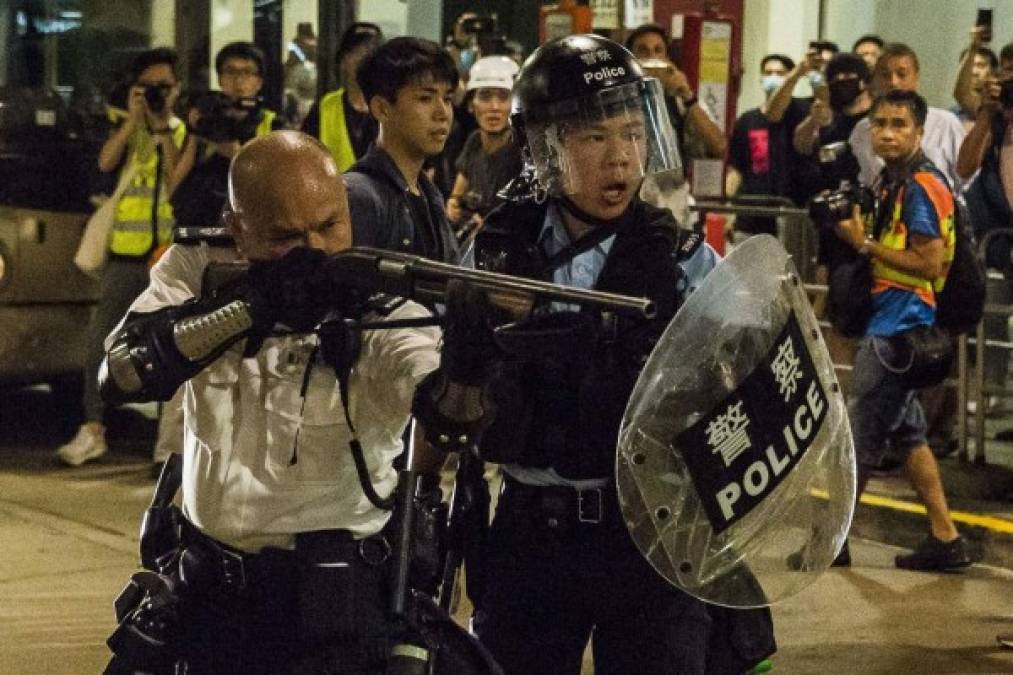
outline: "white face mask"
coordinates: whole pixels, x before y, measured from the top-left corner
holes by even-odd
[[[784,82],[786,78],[781,75],[770,74],[771,75],[764,75],[761,81],[761,86],[765,94],[770,95],[780,87]]]

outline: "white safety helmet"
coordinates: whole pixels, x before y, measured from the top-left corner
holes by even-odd
[[[467,91],[471,91],[482,88],[494,88],[512,90],[515,78],[520,68],[514,60],[506,56],[489,56],[479,59],[470,70]]]

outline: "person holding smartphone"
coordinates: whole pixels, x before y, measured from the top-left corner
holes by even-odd
[[[703,106],[690,86],[686,75],[671,59],[668,51],[669,39],[663,28],[656,24],[644,24],[632,31],[624,44],[636,57],[647,76],[657,78],[663,86],[671,119],[676,129],[680,152],[684,159],[723,157],[727,146],[727,141],[721,128],[716,124]]]
[[[986,46],[986,36],[990,38],[991,29],[980,24],[971,29],[969,46],[961,53],[960,67],[953,92],[957,105],[951,109],[960,119],[966,131],[970,131],[976,119],[976,114],[983,102],[983,87],[986,79],[995,76],[999,66],[999,60],[994,52]]]

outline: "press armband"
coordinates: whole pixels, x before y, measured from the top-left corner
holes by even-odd
[[[158,400],[168,400],[183,382],[197,374],[230,346],[244,337],[255,324],[248,302],[238,298],[222,299],[217,297],[130,318],[114,338],[99,371],[100,390],[104,399],[111,403]]]

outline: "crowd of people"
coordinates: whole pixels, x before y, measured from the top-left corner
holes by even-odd
[[[484,584],[475,583],[473,629],[482,649],[509,675],[576,673],[590,639],[598,673],[744,673],[775,650],[769,611],[716,609],[663,582],[629,540],[615,493],[614,443],[626,403],[650,350],[678,309],[720,259],[692,230],[685,168],[691,158],[727,158],[726,194],[784,198],[800,207],[825,191],[864,184],[877,199],[871,212],[853,205],[820,226],[820,281],[857,259],[869,260],[871,309],[856,344],[849,413],[857,457],[857,500],[872,473],[889,461],[904,463],[929,516],[930,534],[912,553],[896,557],[898,568],[955,571],[972,562],[947,508],[936,456],[950,439],[930,436],[950,415],[942,388],[921,390],[903,375],[904,335],[933,324],[960,226],[981,232],[1013,224],[1013,44],[992,53],[976,28],[958,67],[953,111],[928,106],[919,92],[919,57],[910,47],[867,35],[846,52],[819,40],[798,60],[770,53],[759,64],[765,101],[737,118],[729,138],[700,104],[663,28],[647,24],[626,35],[625,47],[599,36],[574,36],[542,46],[522,67],[519,53],[483,54],[467,36],[467,15],[446,48],[421,38],[384,36],[378,25],[357,22],[346,30],[333,57],[341,86],[310,104],[299,82],[317,56],[311,27],[301,27],[287,63],[287,111],[301,131],[261,103],[265,57],[252,42],[231,42],[214,59],[221,91],[191,98],[182,111],[174,52],[156,48],[137,57],[125,106],[109,108],[114,127],[99,156],[99,169],[124,181],[102,281],[102,295],[91,323],[84,424],[57,456],[73,467],[105,454],[104,405],[164,400],[154,459],[156,475],[170,453],[183,454],[181,542],[161,571],[186,587],[189,621],[174,646],[191,673],[382,672],[392,651],[418,636],[389,617],[392,522],[383,500],[394,493],[410,415],[420,421],[418,472],[438,472],[446,452],[472,452],[503,466],[503,488],[484,548]],[[324,259],[355,244],[578,287],[648,297],[658,308],[656,317],[617,324],[610,340],[582,343],[581,314],[558,307],[531,327],[567,345],[519,360],[503,358],[491,330],[500,309],[466,286],[448,290],[442,330],[424,323],[432,309],[406,300],[351,307],[323,277]],[[373,320],[401,321],[395,330],[364,330],[337,347],[316,329],[358,309]],[[209,263],[248,260],[248,278],[218,288],[203,287]],[[727,234],[732,244],[778,229],[773,219],[739,216]],[[1009,246],[990,253],[989,265],[1009,273]],[[605,62],[616,67],[605,77],[572,78]],[[793,95],[803,78],[813,86],[811,98]],[[846,542],[834,565],[851,565]]]

